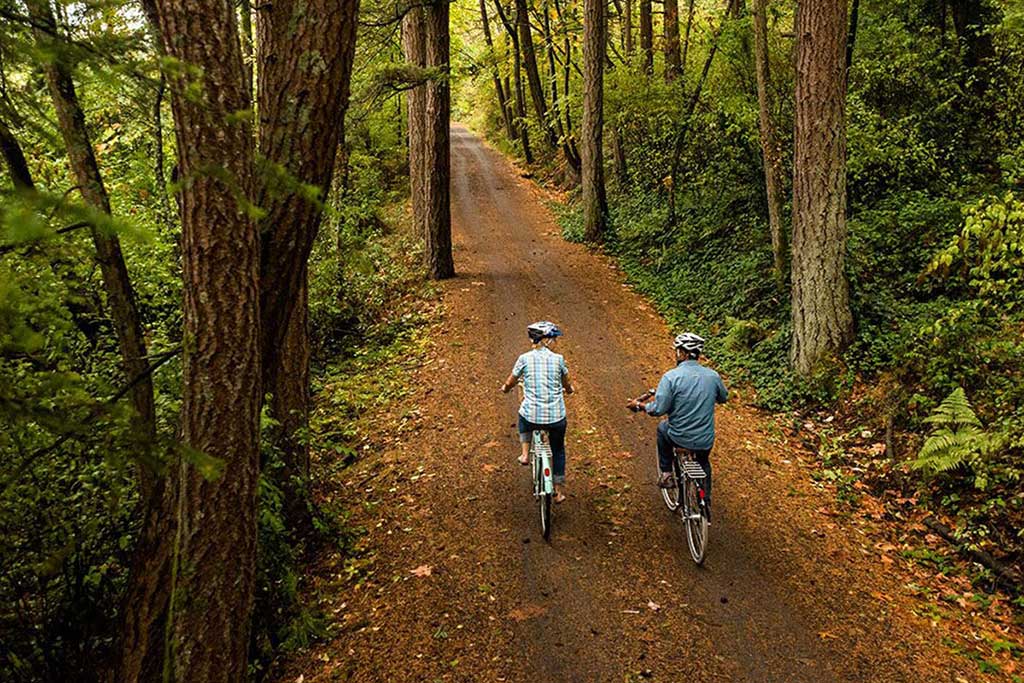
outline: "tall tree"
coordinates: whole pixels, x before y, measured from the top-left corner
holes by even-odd
[[[845,49],[847,28],[846,0],[802,0],[797,8],[796,29],[798,39],[796,69],[794,147],[792,269],[792,316],[793,336],[790,358],[793,370],[802,376],[810,376],[820,364],[841,352],[852,339],[853,327],[848,284],[844,271],[847,230],[846,217]]]
[[[259,416],[261,400],[259,290],[259,236],[250,208],[255,189],[253,135],[247,118],[238,114],[251,108],[233,4],[219,0],[157,0],[163,41],[169,57],[196,70],[180,70],[169,80],[176,135],[179,174],[183,181],[179,201],[182,229],[181,247],[184,288],[184,344],[180,432],[186,453],[201,453],[219,460],[223,468],[219,477],[210,478],[183,457],[162,481],[145,518],[126,599],[118,681],[237,681],[246,679],[256,553],[256,488],[259,471]]]
[[[664,34],[665,80],[670,82],[678,76],[681,70],[681,63],[679,33],[678,0],[664,0],[664,23],[663,30]]]
[[[272,394],[271,413],[279,424],[274,438],[284,462],[282,486],[286,496],[286,511],[291,528],[308,527],[306,498],[301,494],[308,471],[308,449],[300,435],[308,422],[308,335],[306,325],[306,265],[322,219],[322,201],[329,191],[348,98],[355,45],[358,0],[278,0],[262,8],[257,16],[258,102],[258,149],[262,162],[276,169],[283,177],[270,176],[261,184],[257,199],[266,216],[260,221],[261,247],[260,298],[261,331],[261,363],[264,393]],[[308,189],[315,188],[316,198],[311,200]]]
[[[57,22],[48,0],[29,0],[27,6],[35,28],[36,41],[50,57],[44,66],[44,73],[57,116],[58,128],[63,138],[72,172],[83,200],[95,210],[109,215],[111,210],[109,197],[95,155],[90,133],[86,125],[84,112],[79,102],[67,52],[59,43]],[[90,230],[104,285],[108,308],[117,336],[126,378],[133,383],[131,398],[139,419],[140,433],[149,441],[155,434],[155,413],[152,383],[149,377],[146,345],[134,291],[123,255],[119,239],[100,226],[92,225]],[[148,488],[153,480],[149,473],[142,471],[143,488]]]
[[[517,138],[513,124],[513,114],[509,94],[503,86],[498,68],[497,57],[490,28],[490,24],[486,6],[486,0],[479,0],[479,5],[483,30],[486,44],[489,53],[488,58],[493,84],[508,138],[514,142]]]
[[[584,218],[584,229],[586,240],[596,242],[602,238],[606,228],[607,209],[604,180],[602,135],[603,131],[603,79],[606,44],[606,11],[605,0],[584,0],[584,27],[583,50],[584,72],[584,95],[582,119],[582,199]]]
[[[452,277],[455,273],[452,249],[450,201],[450,68],[449,0],[432,0],[425,8],[426,64],[440,75],[429,80],[426,88],[425,107],[427,124],[425,131],[424,188],[426,196],[425,228],[426,232],[426,264],[429,275],[436,279]]]
[[[501,0],[494,0],[496,9],[500,20],[506,31],[509,40],[513,47],[513,64],[512,68],[514,81],[515,109],[517,127],[524,154],[524,158],[527,163],[532,163],[533,158],[529,141],[529,135],[526,117],[525,91],[522,80],[521,55],[517,30],[504,11]]]
[[[549,116],[533,40],[527,0],[515,0],[516,16],[516,23],[518,30],[518,36],[531,97],[538,123],[545,134],[549,147],[554,150],[561,149],[571,176],[579,177],[580,159],[566,139],[560,140],[558,133]]]
[[[408,154],[410,193],[414,228],[426,240],[426,213],[425,174],[424,164],[426,153],[424,146],[426,142],[426,83],[413,85],[407,92],[406,101],[408,128]],[[401,40],[404,61],[417,68],[425,68],[426,64],[425,11],[422,6],[416,5],[409,8],[403,18]]]
[[[753,0],[754,57],[759,109],[759,127],[764,169],[770,234],[772,246],[774,278],[780,286],[784,283],[786,242],[782,220],[784,200],[782,185],[782,171],[781,154],[774,124],[767,36],[766,0]]]
[[[633,0],[624,0],[624,9],[622,25],[623,39],[623,49],[628,59],[634,53],[633,26]]]
[[[639,0],[640,4],[640,21],[639,25],[640,39],[640,48],[643,53],[644,67],[645,72],[649,74],[653,74],[654,65],[653,28],[652,5],[652,0]]]

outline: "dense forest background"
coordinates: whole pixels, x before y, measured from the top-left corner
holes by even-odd
[[[448,163],[412,141],[447,146],[447,88],[455,118],[474,126],[544,181],[568,193],[560,214],[566,238],[601,243],[672,323],[708,335],[710,356],[736,386],[820,451],[824,476],[845,492],[862,483],[879,495],[915,499],[947,521],[953,543],[991,560],[973,579],[1021,599],[1011,579],[1024,562],[1024,408],[1024,6],[1012,0],[852,0],[845,20],[843,267],[854,333],[834,356],[794,373],[791,258],[797,33],[794,2],[614,0],[604,8],[607,33],[585,31],[594,3],[566,0],[455,2],[444,10],[371,2],[308,9],[317,28],[278,44],[297,2],[276,2],[279,12],[242,5],[31,1],[0,3],[0,423],[0,668],[4,680],[96,680],[107,666],[154,675],[170,661],[190,672],[188,616],[203,620],[209,603],[183,596],[227,595],[210,613],[245,622],[203,666],[239,667],[259,679],[277,657],[323,634],[315,609],[301,600],[304,567],[320,547],[352,542],[343,513],[317,494],[319,483],[355,458],[352,418],[372,404],[402,396],[395,367],[432,317],[429,278],[451,275],[445,199],[418,157]],[[180,652],[156,656],[168,604],[183,615]],[[213,565],[228,559],[254,566],[236,600]],[[266,97],[291,85],[309,111]],[[417,130],[418,105],[446,130]],[[230,483],[238,497],[213,496],[215,482]],[[166,562],[170,557],[209,558],[210,565]],[[203,413],[207,403],[237,412]],[[302,240],[275,234],[284,225]]]
[[[757,404],[782,416],[817,445],[826,477],[847,490],[866,484],[882,497],[921,496],[919,503],[951,516],[959,542],[1002,558],[995,572],[1023,561],[1021,467],[1024,334],[1020,280],[1024,261],[1023,165],[1024,9],[1018,2],[852,2],[846,32],[846,243],[844,270],[855,333],[840,353],[803,374],[793,372],[789,237],[792,232],[796,57],[795,6],[775,3],[688,3],[617,0],[609,4],[603,127],[609,193],[604,247],[675,326],[708,334],[710,355],[735,383],[749,383]],[[542,94],[529,91],[522,34],[507,16],[490,37],[477,30],[467,42],[469,77],[456,90],[462,112],[504,149],[530,160],[549,181],[570,191],[561,219],[567,239],[586,240],[585,199],[575,188],[584,88],[582,7],[556,2],[515,4],[530,17]],[[804,422],[818,410],[830,416],[825,423]],[[502,8],[484,3],[492,25]],[[547,97],[542,119],[530,104]]]

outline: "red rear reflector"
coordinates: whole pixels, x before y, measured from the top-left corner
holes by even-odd
[[[703,489],[699,489],[699,496],[702,501],[705,497],[705,492]]]
[[[546,477],[550,476],[550,470],[549,468],[545,468],[544,471],[544,476]]]

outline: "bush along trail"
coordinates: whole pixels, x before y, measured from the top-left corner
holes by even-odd
[[[849,458],[883,447],[885,434],[845,433],[829,414],[771,415],[749,405],[750,390],[738,384],[732,401],[719,411],[719,438],[714,452],[716,511],[707,563],[700,569],[689,559],[681,527],[665,510],[655,485],[654,421],[626,412],[624,401],[654,383],[671,362],[670,329],[647,300],[636,293],[610,259],[564,241],[546,204],[553,199],[464,127],[452,128],[454,254],[461,265],[458,277],[441,285],[441,308],[425,333],[429,340],[394,359],[380,358],[376,372],[389,374],[401,366],[401,396],[359,417],[361,446],[351,468],[334,469],[317,494],[351,510],[348,525],[361,530],[352,553],[326,552],[310,572],[328,634],[322,641],[277,662],[272,672],[279,681],[673,681],[681,676],[734,681],[951,681],[1015,680],[1022,632],[1002,594],[981,591],[955,570],[959,559],[923,521],[913,496],[870,492]],[[537,318],[555,318],[566,332],[562,348],[580,392],[569,400],[568,501],[557,508],[550,544],[542,540],[527,471],[516,464],[515,402],[497,389],[525,343],[525,325]],[[318,395],[319,412],[355,388],[323,384]]]

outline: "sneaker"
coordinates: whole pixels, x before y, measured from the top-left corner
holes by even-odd
[[[658,481],[658,485],[660,488],[669,489],[676,487],[676,482],[672,472],[661,472]]]

